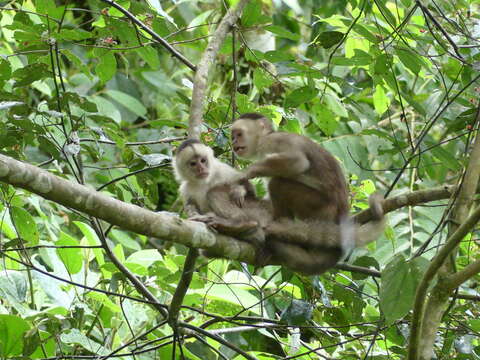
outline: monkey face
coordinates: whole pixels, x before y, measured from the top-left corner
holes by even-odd
[[[242,158],[249,159],[254,158],[257,152],[258,140],[263,129],[258,129],[259,123],[251,120],[245,120],[241,119],[234,122],[231,133],[233,149],[236,155]]]
[[[213,153],[210,148],[200,143],[191,143],[187,146],[184,146],[176,155],[174,161],[174,168],[178,178],[183,180],[187,180],[197,182],[207,182],[211,172],[210,164],[213,158]]]
[[[198,179],[204,179],[208,178],[209,174],[209,165],[208,158],[205,156],[199,155],[195,155],[189,160],[188,161],[188,166],[193,175]]]

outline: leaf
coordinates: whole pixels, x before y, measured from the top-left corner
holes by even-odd
[[[159,57],[158,52],[156,49],[151,46],[143,46],[143,47],[136,49],[136,51],[140,56],[142,58],[146,61],[152,70],[156,70],[160,68],[160,61]]]
[[[300,88],[296,89],[287,95],[285,99],[285,107],[297,107],[304,103],[308,102],[314,98],[318,95],[318,91],[315,87],[305,86]]]
[[[386,19],[390,26],[394,27],[397,23],[396,18],[387,7],[384,3],[387,0],[378,0],[380,1],[375,1],[375,3],[379,9],[382,16]]]
[[[33,218],[27,211],[22,208],[16,207],[15,206],[10,209],[11,218],[16,230],[19,237],[28,242],[29,245],[37,245],[39,241],[39,235],[36,224]]]
[[[396,320],[403,318],[413,307],[416,289],[424,272],[429,265],[429,261],[423,258],[416,258],[408,263],[403,256],[396,256],[385,268],[382,272],[381,278],[380,297],[380,306],[385,316],[387,323],[391,324]]]
[[[10,302],[14,302],[21,303],[25,302],[27,294],[27,281],[24,274],[20,272],[12,270],[3,270],[0,273],[0,292],[1,296]]]
[[[313,308],[312,304],[301,300],[293,299],[288,307],[282,311],[281,316],[281,321],[293,326],[298,326],[303,325],[312,318]]]
[[[317,37],[313,43],[318,44],[324,48],[329,48],[337,44],[343,39],[344,35],[344,33],[337,31],[327,31],[320,33]]]
[[[140,117],[144,117],[148,111],[143,104],[138,100],[132,96],[123,92],[116,90],[107,90],[106,93],[107,95],[125,107],[136,115]]]
[[[422,67],[423,63],[419,60],[419,56],[411,51],[407,49],[403,48],[397,48],[396,51],[395,51],[401,62],[416,75],[419,73]]]
[[[312,107],[313,113],[313,120],[318,127],[328,136],[332,135],[338,126],[338,122],[334,113],[329,109],[321,103],[317,103]]]
[[[374,92],[373,97],[374,107],[376,111],[379,115],[382,115],[388,108],[389,104],[389,100],[385,93],[384,89],[382,85],[377,85]]]
[[[88,225],[82,222],[78,221],[74,221],[73,223],[78,227],[87,240],[89,245],[94,246],[102,245],[101,244],[94,230]],[[92,250],[94,254],[96,259],[99,266],[103,265],[105,263],[103,254],[102,249],[98,248],[96,248]]]
[[[106,52],[104,55],[99,57],[99,61],[95,69],[96,73],[99,77],[102,83],[104,83],[111,79],[116,73],[117,65],[115,57],[113,52]]]
[[[283,27],[275,25],[271,25],[264,27],[264,29],[272,33],[277,35],[279,37],[286,38],[294,41],[298,41],[300,39],[300,35],[298,34],[293,33],[289,31]]]
[[[2,358],[12,357],[17,356],[22,354],[23,346],[23,337],[26,332],[30,329],[30,325],[26,321],[19,317],[12,315],[0,315],[0,353]]]
[[[11,75],[11,66],[9,61],[5,59],[0,58],[0,81],[5,81],[10,79]]]
[[[79,272],[82,268],[83,259],[81,249],[79,248],[63,248],[65,249],[58,248],[56,250],[58,255],[64,264],[69,274],[75,274]],[[59,239],[55,244],[57,246],[79,246],[79,242],[75,239],[69,235],[61,231]]]
[[[262,14],[262,1],[258,0],[252,0],[247,3],[247,4],[244,9],[241,18],[241,22],[243,26],[248,27],[252,26],[258,23],[258,20],[262,18],[261,16]]]
[[[19,87],[29,85],[34,82],[38,80],[52,76],[47,65],[42,63],[37,63],[35,64],[28,65],[13,72],[12,76],[16,81],[13,87]]]
[[[269,87],[273,84],[275,80],[266,71],[261,68],[255,68],[254,72],[253,73],[253,81],[256,87],[260,90],[264,90],[264,88],[268,88]]]
[[[148,268],[150,266],[156,261],[163,261],[163,257],[162,256],[158,251],[159,250],[152,249],[148,249],[146,250],[142,250],[135,252],[129,256],[126,260],[128,262],[138,264]]]
[[[78,344],[86,350],[92,353],[97,355],[104,356],[109,355],[110,351],[102,346],[102,345],[91,339],[87,337],[83,334],[77,329],[72,329],[68,332],[65,332],[60,335],[60,340],[67,344]],[[91,295],[92,293],[88,294]]]

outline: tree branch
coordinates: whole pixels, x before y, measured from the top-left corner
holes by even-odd
[[[464,237],[475,225],[480,219],[480,205],[474,211],[467,219],[447,241],[445,245],[440,250],[437,255],[433,258],[418,287],[415,300],[412,319],[409,347],[409,360],[414,360],[418,359],[420,348],[420,338],[422,322],[425,315],[425,301],[430,284],[440,268],[448,257]]]
[[[214,248],[216,254],[223,257],[254,264],[255,256],[255,250],[253,246],[246,242],[222,235],[212,233],[204,223],[185,220],[166,212],[155,213],[135,205],[126,203],[115,199],[82,185],[63,179],[44,170],[31,165],[0,154],[0,181],[22,188],[60,204],[98,218],[124,229],[137,233],[179,243],[189,247],[200,248]]]
[[[189,127],[188,134],[190,138],[200,138],[200,126],[202,122],[203,114],[203,108],[207,87],[209,70],[215,62],[215,58],[230,28],[235,24],[248,0],[239,0],[234,10],[229,9],[213,34],[205,50],[199,63],[195,74],[191,105],[190,110]]]
[[[383,205],[384,212],[388,213],[406,206],[412,206],[433,201],[450,198],[455,191],[456,186],[452,185],[446,185],[426,190],[420,190],[403,194],[390,198],[384,200]],[[372,219],[370,209],[366,209],[354,215],[355,221],[361,224],[368,222]]]
[[[111,0],[100,0],[106,3],[115,8],[121,12],[135,24],[150,35],[150,36],[164,47],[175,57],[178,59],[192,70],[196,72],[196,66],[194,65],[164,39],[138,19],[138,18],[120,5],[115,2]]]
[[[447,277],[442,283],[443,285],[447,287],[449,291],[453,291],[466,281],[480,272],[480,259],[465,267],[464,269]]]
[[[183,270],[181,278],[178,284],[170,304],[168,321],[173,330],[176,331],[177,327],[178,318],[179,312],[183,302],[183,300],[190,285],[195,267],[196,258],[197,260],[199,254],[197,249],[190,248],[185,261]]]

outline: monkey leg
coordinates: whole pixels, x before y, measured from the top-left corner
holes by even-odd
[[[342,253],[340,249],[320,250],[305,249],[299,246],[276,241],[268,241],[268,247],[272,252],[274,259],[294,271],[300,272],[307,275],[318,275],[326,271],[334,266],[340,258]]]

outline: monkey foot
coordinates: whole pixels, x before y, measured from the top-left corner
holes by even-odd
[[[255,230],[258,226],[258,222],[254,221],[250,221],[236,222],[220,218],[217,218],[208,225],[211,226],[219,232],[225,234],[232,236],[237,236]]]

